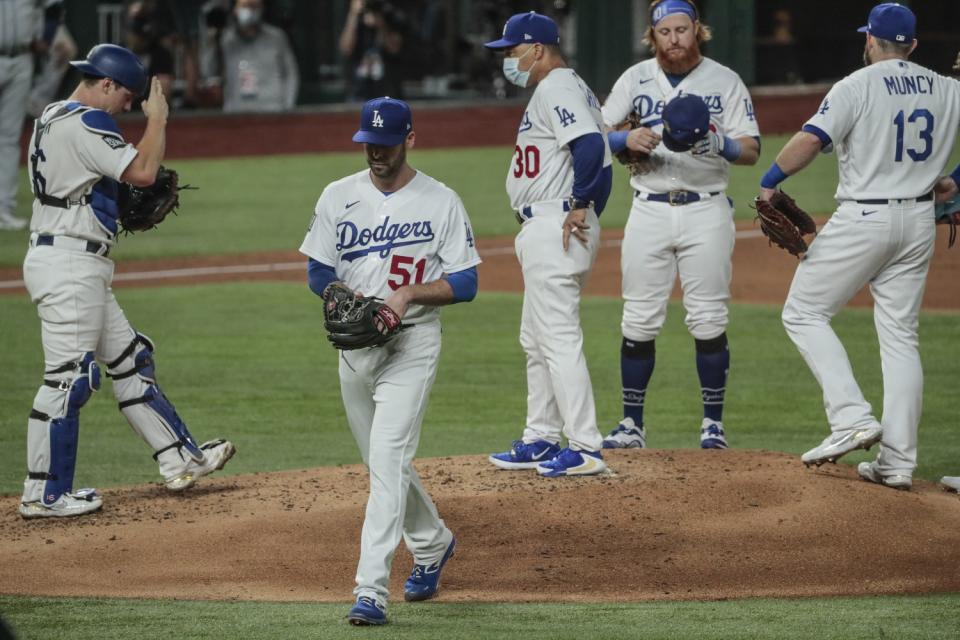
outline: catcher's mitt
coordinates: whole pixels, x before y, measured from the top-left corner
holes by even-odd
[[[646,164],[650,161],[651,155],[626,147],[615,154],[616,159],[622,164],[627,167],[631,175],[637,175],[645,173]],[[621,131],[630,131],[641,126],[639,113],[632,111],[624,122],[617,129]]]
[[[124,182],[120,184],[118,199],[119,221],[126,234],[152,229],[163,221],[169,213],[174,212],[179,205],[178,191],[192,187],[179,185],[179,178],[176,171],[160,166],[154,183],[147,187],[137,187]]]
[[[341,282],[333,282],[323,291],[325,328],[328,333],[328,339],[334,348],[342,350],[351,350],[382,346],[397,336],[405,327],[395,311],[375,298],[358,295]]]
[[[757,198],[753,201],[762,231],[772,243],[786,250],[793,255],[798,257],[807,251],[807,245],[802,236],[808,234],[816,232],[816,225],[812,218],[796,204],[794,200],[786,194],[780,191],[776,191],[768,202]]]

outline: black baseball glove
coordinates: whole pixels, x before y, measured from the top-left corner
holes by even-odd
[[[786,194],[780,191],[776,191],[768,202],[756,197],[753,205],[757,212],[757,217],[760,221],[761,230],[771,243],[783,248],[793,255],[798,257],[807,251],[808,247],[802,236],[816,232],[816,224],[810,216],[796,204],[794,200]]]
[[[393,339],[406,327],[395,311],[375,298],[358,295],[341,282],[334,282],[327,286],[322,295],[324,302],[324,326],[328,333],[328,339],[334,348],[342,350],[351,350],[382,346]]]
[[[125,183],[120,183],[118,198],[119,221],[125,233],[149,230],[160,224],[171,211],[175,214],[179,203],[178,191],[191,187],[179,185],[179,177],[176,171],[161,166],[154,183],[147,187],[138,187]]]

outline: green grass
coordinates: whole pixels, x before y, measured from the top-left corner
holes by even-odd
[[[25,640],[59,640],[66,637],[76,640],[149,640],[227,638],[239,640],[300,640],[369,637],[398,639],[439,640],[546,637],[552,640],[589,638],[593,640],[640,638],[644,640],[680,640],[814,638],[818,640],[953,639],[960,624],[960,597],[953,595],[847,598],[779,600],[773,599],[697,602],[659,602],[628,604],[482,604],[457,603],[391,604],[388,613],[392,623],[382,628],[353,628],[345,622],[346,605],[338,604],[158,601],[99,599],[0,598],[0,609]]]
[[[201,188],[182,193],[181,215],[166,222],[159,229],[122,239],[113,254],[116,260],[298,249],[320,192],[328,183],[365,167],[361,153],[337,153],[321,155],[276,156],[206,160],[178,160],[170,164],[180,171],[183,180]],[[455,189],[461,195],[478,236],[515,234],[517,227],[505,193],[504,182],[511,155],[509,147],[412,151],[411,164]],[[837,173],[833,155],[819,159],[786,185],[787,190],[811,212],[826,214],[833,210]],[[765,138],[761,160],[754,167],[732,167],[729,194],[735,201],[737,218],[750,219],[754,214],[747,204],[756,194],[759,180],[786,140],[784,135]],[[629,212],[631,195],[625,170],[615,165],[615,185],[609,204],[601,219],[604,228],[622,228]],[[0,233],[0,266],[17,266],[23,261],[28,231]],[[30,212],[31,192],[23,169],[19,197],[19,215]]]
[[[233,284],[119,290],[118,297],[132,323],[156,341],[158,379],[198,439],[230,437],[241,451],[228,470],[233,473],[299,468],[359,462],[346,425],[338,388],[335,353],[324,339],[318,299],[297,283],[237,283]],[[517,340],[521,296],[482,293],[474,303],[444,309],[444,354],[427,416],[419,455],[480,454],[503,448],[520,433],[525,413],[525,360]],[[780,325],[778,306],[735,305],[731,311],[730,335],[732,364],[725,421],[733,447],[802,452],[828,433],[818,386]],[[24,297],[5,297],[0,308],[0,348],[5,362],[0,371],[0,492],[17,493],[23,477],[26,417],[42,371],[39,326],[32,304]],[[647,399],[647,420],[652,447],[696,447],[701,411],[692,340],[683,326],[683,310],[674,302],[658,344],[657,368]],[[960,327],[954,314],[924,314],[921,341],[927,379],[918,476],[930,479],[958,471],[955,453],[960,447],[953,398],[954,346],[960,342]],[[145,445],[133,435],[115,406],[109,383],[83,409],[77,481],[82,487],[157,481],[156,468]],[[586,347],[602,430],[612,428],[620,416],[619,348],[621,303],[617,299],[588,298],[583,305]],[[878,349],[869,310],[849,309],[835,321],[868,399],[879,409],[881,390]],[[868,454],[848,456],[851,461],[863,460]]]

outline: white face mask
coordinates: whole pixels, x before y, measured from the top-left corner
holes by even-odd
[[[247,7],[239,7],[236,11],[236,19],[239,26],[246,27],[254,25],[259,23],[261,16],[261,10]]]
[[[527,71],[519,71],[519,61],[529,53],[535,49],[532,45],[524,54],[518,57],[505,57],[503,60],[503,71],[504,75],[508,81],[520,87],[525,88],[529,80],[530,72],[537,62],[535,61]]]

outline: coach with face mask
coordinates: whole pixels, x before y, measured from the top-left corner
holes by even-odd
[[[281,29],[263,22],[264,0],[237,0],[233,10],[233,23],[224,30],[220,46],[222,52],[219,62],[213,55],[204,62],[207,77],[218,76],[223,77],[224,107],[224,112],[273,112],[289,110],[295,106],[299,87],[299,71],[288,38]]]

